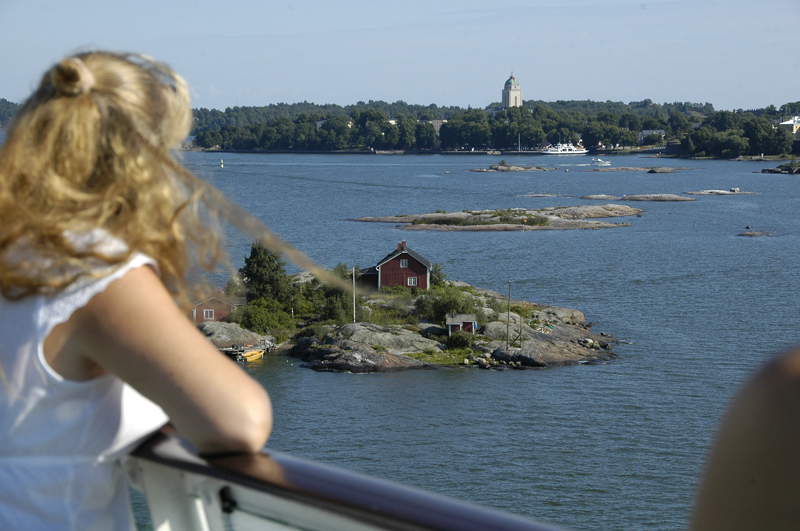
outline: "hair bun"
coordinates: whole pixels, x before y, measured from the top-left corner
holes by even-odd
[[[72,96],[88,93],[95,85],[96,80],[92,72],[81,59],[73,57],[65,59],[55,66],[51,73],[51,79],[54,86],[60,94]]]

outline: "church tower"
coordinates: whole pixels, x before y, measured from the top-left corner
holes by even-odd
[[[506,82],[502,94],[502,104],[503,108],[522,106],[523,102],[522,97],[522,91],[521,87],[515,78],[512,71],[510,78]]]

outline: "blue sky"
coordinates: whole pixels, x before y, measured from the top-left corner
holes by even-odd
[[[502,87],[512,69],[522,87],[524,99],[554,100],[636,101],[648,98],[658,103],[678,101],[711,102],[717,109],[754,108],[800,100],[800,0],[543,0],[496,2],[469,0],[336,1],[286,0],[282,2],[246,0],[209,1],[129,0],[0,0],[0,97],[19,102],[27,96],[47,67],[68,53],[94,48],[142,52],[167,62],[188,80],[193,90],[193,106],[223,109],[229,106],[300,102],[350,104],[362,100],[482,107],[499,100]]]

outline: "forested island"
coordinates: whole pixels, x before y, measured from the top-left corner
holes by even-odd
[[[528,100],[520,107],[503,108],[500,103],[493,103],[484,109],[409,104],[402,101],[391,103],[371,100],[346,106],[331,104],[319,105],[307,102],[291,104],[280,103],[259,107],[236,107],[219,110],[202,108],[194,109],[194,144],[197,148],[242,151],[285,152],[422,151],[455,152],[493,150],[525,151],[560,142],[582,143],[588,149],[599,152],[623,151],[632,147],[658,148],[667,146],[670,154],[689,157],[735,158],[745,156],[785,156],[792,152],[795,136],[779,123],[800,114],[800,101],[753,110],[716,111],[711,103],[678,102],[658,104],[647,99],[636,102],[555,101],[551,102]],[[0,98],[0,128],[7,127],[19,105]]]
[[[565,101],[552,102],[526,101],[524,106],[505,109],[495,103],[483,109],[413,105],[400,101],[390,104],[372,101],[349,106],[303,104],[229,108],[224,111],[196,109],[195,145],[205,148],[250,151],[411,151],[532,150],[549,143],[570,142],[595,150],[620,150],[634,146],[662,147],[671,142],[671,153],[694,157],[735,158],[741,156],[772,156],[790,154],[794,137],[787,129],[776,124],[800,112],[800,102],[747,111],[715,111],[712,104],[678,103],[657,104],[649,100],[625,104],[620,102]]]

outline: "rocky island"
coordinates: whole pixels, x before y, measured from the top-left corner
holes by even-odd
[[[792,161],[787,163],[781,164],[775,168],[768,168],[762,169],[760,173],[771,174],[781,174],[796,175],[800,174],[800,163],[797,162],[796,157],[792,156]]]
[[[530,369],[604,361],[616,357],[611,348],[617,340],[602,332],[596,333],[579,310],[515,299],[459,281],[448,280],[440,263],[432,263],[408,247],[404,239],[374,267],[362,269],[339,263],[329,274],[304,272],[288,276],[280,257],[256,241],[239,272],[246,281],[242,283],[232,276],[224,289],[235,294],[247,287],[248,302],[221,316],[227,322],[204,322],[197,326],[210,341],[222,350],[231,346],[265,345],[267,351],[289,355],[304,361],[303,366],[320,371],[361,372],[382,372],[413,369],[458,368]],[[402,271],[383,282],[371,271],[390,271],[394,268]],[[219,294],[212,301],[223,313],[226,299]],[[283,304],[273,295],[278,289],[292,305]],[[406,282],[402,276],[405,272],[414,282]]]
[[[749,191],[742,191],[738,188],[731,188],[728,190],[714,189],[708,190],[692,191],[688,191],[684,192],[685,194],[696,195],[748,195],[755,194],[755,192]]]
[[[471,169],[466,171],[477,172],[522,172],[545,171],[556,171],[561,168],[555,167],[527,166],[513,165],[501,163],[496,165],[492,165],[488,168]]]
[[[492,165],[487,168],[481,168],[466,170],[473,172],[525,172],[548,171],[559,171],[560,167],[526,166],[504,164],[502,161],[500,164]],[[688,170],[689,168],[662,167],[658,166],[650,167],[629,167],[606,167],[588,168],[581,171],[594,172],[636,172],[659,173],[673,173],[679,170]],[[584,166],[590,166],[587,162]]]
[[[475,301],[481,323],[474,335],[459,331],[451,336],[443,326],[422,320],[416,325],[381,325],[366,323],[353,323],[341,326],[326,326],[299,340],[289,351],[289,355],[303,360],[303,366],[318,371],[353,372],[386,372],[402,370],[468,367],[502,370],[522,370],[607,361],[616,357],[611,346],[619,341],[602,332],[595,333],[580,311],[519,300],[511,300],[512,311],[499,311],[501,307],[508,304],[508,299],[496,292],[473,287],[461,282],[451,282]],[[371,301],[372,306],[393,305],[393,301],[378,298]],[[463,348],[452,349],[453,342],[462,342]]]
[[[503,210],[466,210],[459,212],[449,212],[439,211],[432,213],[378,217],[367,217],[357,218],[353,221],[397,223],[402,224],[401,229],[408,230],[471,231],[554,230],[608,228],[630,226],[630,223],[617,223],[598,220],[601,219],[632,216],[642,214],[643,210],[623,205],[613,204],[555,207],[535,209],[514,208]]]

